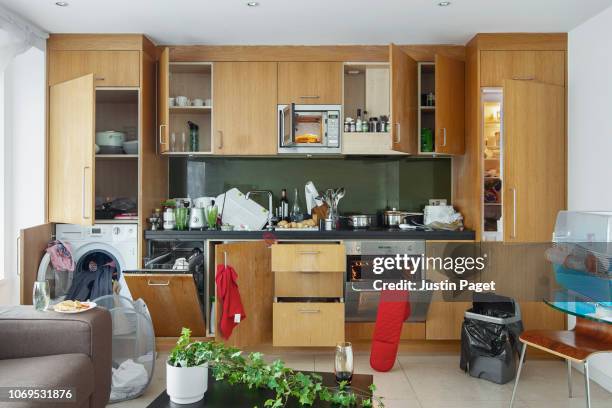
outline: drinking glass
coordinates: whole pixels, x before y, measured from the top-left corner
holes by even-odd
[[[176,208],[176,226],[177,230],[181,231],[186,230],[187,226],[188,213],[188,209],[185,207],[180,207]]]
[[[337,344],[336,348],[335,357],[335,372],[336,382],[339,383],[342,381],[346,381],[349,386],[352,380],[353,372],[353,355],[352,344],[349,342],[342,342]]]
[[[42,281],[35,281],[33,291],[34,307],[36,311],[44,311],[48,308],[50,301],[50,290],[48,280]]]
[[[215,204],[214,206],[211,206],[207,207],[206,211],[207,211],[206,215],[207,219],[208,229],[216,229],[217,222],[218,208]]]

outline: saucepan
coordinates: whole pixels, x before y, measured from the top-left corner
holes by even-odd
[[[400,211],[394,208],[392,210],[388,210],[384,212],[384,225],[390,227],[399,226],[400,224],[409,223],[411,224],[415,222],[417,223],[422,223],[422,220],[419,222],[419,218],[422,218],[423,214],[424,213],[414,212]]]
[[[349,225],[354,228],[367,228],[371,226],[373,217],[372,215],[367,215],[357,214],[355,215],[349,215],[344,217],[348,219],[348,221]]]

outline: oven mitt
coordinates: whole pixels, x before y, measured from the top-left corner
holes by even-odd
[[[393,367],[396,359],[402,327],[404,321],[410,314],[409,294],[408,291],[382,291],[378,308],[371,348],[370,365],[374,370],[384,372],[391,370]]]

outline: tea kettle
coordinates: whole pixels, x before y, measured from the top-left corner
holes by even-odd
[[[193,207],[190,212],[189,221],[189,229],[202,229],[205,224],[205,218],[204,209],[199,207]]]

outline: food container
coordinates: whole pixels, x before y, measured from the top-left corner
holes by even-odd
[[[131,141],[125,141],[123,144],[123,149],[126,154],[134,155],[138,154],[138,142],[137,140],[133,140]]]
[[[111,130],[108,131],[96,132],[95,141],[96,144],[101,147],[101,148],[105,146],[122,147],[125,140],[125,133]]]

